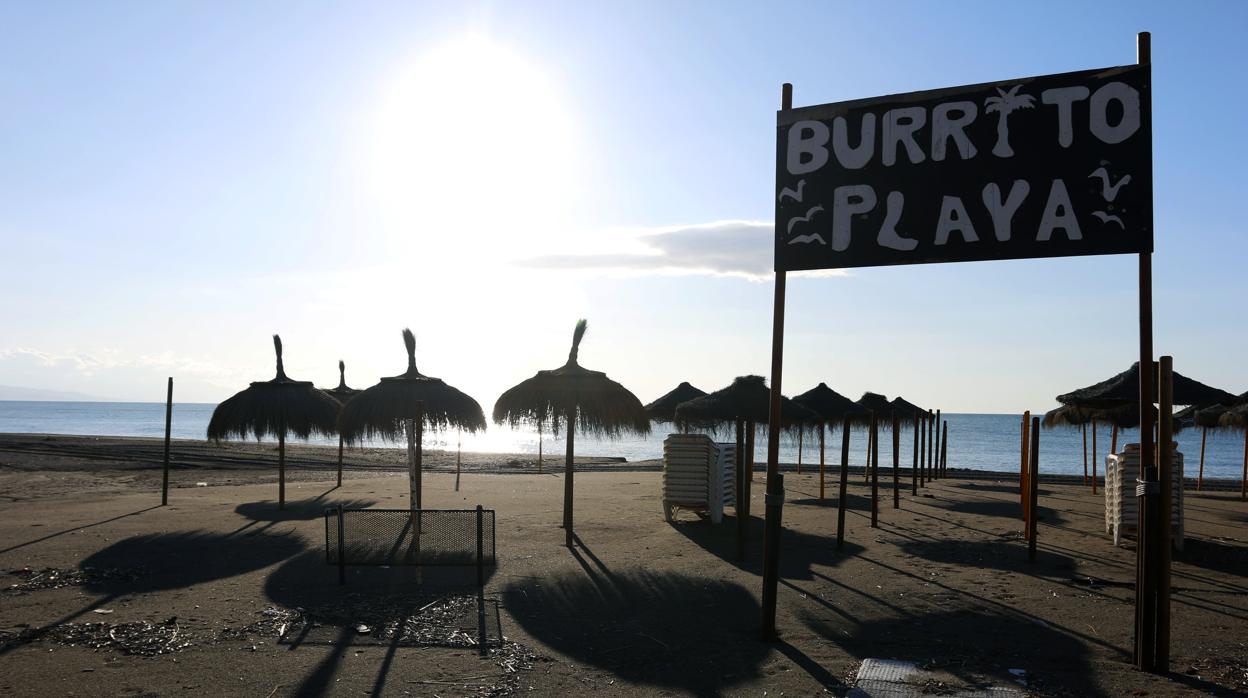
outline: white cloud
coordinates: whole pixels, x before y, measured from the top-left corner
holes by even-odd
[[[702,224],[644,229],[626,232],[620,244],[628,251],[546,255],[519,261],[520,266],[543,269],[608,271],[642,275],[654,274],[731,276],[760,281],[772,278],[774,250],[773,224],[767,221],[723,220]],[[804,276],[845,276],[843,269],[799,273]]]

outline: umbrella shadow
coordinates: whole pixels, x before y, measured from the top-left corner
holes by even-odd
[[[918,541],[909,540],[898,543],[905,554],[942,564],[1033,574],[1047,569],[1074,570],[1074,560],[1069,556],[1038,548],[1036,561],[1029,560],[1026,542],[1005,540],[993,541],[976,541],[942,540]]]
[[[802,613],[801,618],[806,627],[858,658],[880,657],[912,661],[934,671],[948,672],[969,687],[1014,686],[1017,678],[1010,669],[1025,669],[1028,689],[1042,695],[1106,696],[1105,692],[1091,681],[1090,648],[1081,640],[1041,622],[1003,610],[963,609],[939,613],[927,613],[860,623],[845,629],[836,628],[809,612]]]
[[[1018,502],[1003,500],[957,501],[946,503],[936,500],[935,505],[953,513],[990,517],[999,517],[1013,519],[1019,519],[1021,515],[1021,506]],[[1049,507],[1037,505],[1038,521],[1053,525],[1057,524],[1068,523],[1067,519],[1061,512]]]
[[[316,618],[316,624],[304,623],[298,635],[283,643],[292,652],[305,643],[327,645],[332,648],[293,692],[298,696],[320,696],[332,691],[334,678],[344,655],[356,641],[356,626],[359,618],[368,618],[375,628],[416,616],[431,597],[474,589],[479,603],[484,604],[483,588],[477,588],[477,568],[460,566],[428,567],[392,566],[348,567],[348,582],[346,587],[338,585],[336,567],[327,564],[324,551],[310,550],[288,560],[270,574],[265,582],[264,593],[274,603]],[[398,633],[386,646],[386,654],[373,686],[373,695],[382,695],[393,659],[401,643]],[[483,569],[485,584],[494,575],[495,565]],[[493,623],[501,639],[501,630],[495,609]],[[317,639],[328,631],[334,636],[327,642]],[[317,632],[318,638],[309,638],[311,632]]]
[[[37,639],[53,628],[71,621],[124,595],[186,588],[259,570],[296,555],[306,548],[305,539],[296,535],[250,535],[242,537],[205,531],[185,531],[173,533],[148,534],[129,537],[96,552],[80,561],[79,568],[85,571],[107,570],[111,573],[90,576],[82,588],[102,596],[89,602],[85,606],[41,627],[29,635],[29,640]],[[2,655],[17,645],[11,645],[0,651]]]
[[[1232,575],[1242,579],[1248,578],[1248,547],[1241,545],[1235,545],[1211,539],[1187,537],[1184,541],[1184,549],[1173,553],[1175,558],[1187,564]]]
[[[784,578],[807,580],[812,579],[812,566],[835,567],[863,550],[861,546],[846,540],[841,551],[836,550],[836,536],[823,536],[802,532],[787,527],[782,529],[781,547],[782,553],[779,563],[779,575]],[[748,554],[744,560],[738,557],[736,516],[726,514],[721,524],[715,525],[698,521],[677,521],[670,524],[673,528],[703,549],[739,569],[756,574],[762,574],[761,556]],[[760,517],[750,517],[747,531],[747,551],[761,548],[765,523]]]
[[[759,676],[759,667],[771,648],[756,639],[759,606],[752,593],[739,584],[702,577],[635,569],[594,576],[571,572],[509,583],[502,591],[506,607],[517,623],[531,636],[565,656],[608,671],[630,683],[672,690],[684,690],[699,696],[719,695],[723,689]]]
[[[950,485],[948,486],[956,488],[982,492],[990,492],[1008,494],[1015,496],[1019,496],[1019,486],[1012,484],[984,484],[976,482],[963,482]],[[1038,495],[1048,495],[1053,493],[1041,487],[1038,490]]]
[[[367,499],[325,500],[322,495],[314,499],[295,502],[288,502],[285,509],[279,509],[274,500],[264,500],[239,504],[235,509],[235,513],[253,522],[278,522],[315,520],[325,516],[326,510],[341,506],[345,509],[361,509],[368,508],[376,504],[377,500]]]
[[[0,550],[0,554],[6,553],[21,548],[71,533],[117,521],[128,517],[135,516],[157,509],[162,508],[161,504],[149,507],[132,512],[112,517],[95,522],[72,527],[31,540],[9,546]]]

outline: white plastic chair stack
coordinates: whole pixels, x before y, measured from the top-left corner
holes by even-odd
[[[1118,454],[1109,454],[1106,458],[1106,475],[1104,492],[1105,502],[1105,532],[1112,533],[1114,546],[1120,545],[1123,533],[1136,531],[1138,519],[1136,489],[1136,482],[1139,472],[1140,458],[1138,444],[1127,444],[1124,451]],[[1172,451],[1172,487],[1171,521],[1173,545],[1181,552],[1184,541],[1183,474],[1183,454],[1176,449]]]
[[[671,522],[678,508],[708,513],[715,524],[721,521],[725,504],[731,504],[735,496],[733,479],[735,468],[735,444],[715,444],[709,437],[699,434],[671,434],[664,441],[663,504],[665,520]]]

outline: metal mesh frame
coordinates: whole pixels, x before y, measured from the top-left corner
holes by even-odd
[[[477,510],[391,509],[341,509],[343,544],[339,543],[339,508],[325,510],[326,546],[326,562],[331,565],[372,566],[473,566],[477,564]],[[481,509],[482,565],[496,565],[495,544],[495,510]],[[413,535],[414,517],[419,535]]]

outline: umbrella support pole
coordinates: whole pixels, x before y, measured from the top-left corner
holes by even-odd
[[[737,446],[736,459],[736,465],[735,510],[737,522],[737,554],[738,560],[745,560],[745,547],[748,525],[748,517],[744,501],[746,497],[746,480],[745,470],[747,461],[745,453],[745,421],[738,419],[736,423],[736,442]]]
[[[801,473],[801,468],[803,457],[803,444],[804,426],[799,425],[798,438],[798,449],[796,471],[799,476]]]
[[[285,506],[285,466],[286,462],[285,455],[285,431],[284,429],[278,433],[279,455],[279,510],[284,510]]]
[[[1082,439],[1083,466],[1084,474],[1084,485],[1088,486],[1088,462],[1087,439],[1087,427],[1086,423],[1081,425]]]
[[[539,421],[538,425],[539,445],[537,468],[537,472],[541,475],[543,468],[543,434],[541,422]]]
[[[879,426],[877,417],[873,413],[871,425],[872,461],[870,468],[871,482],[871,528],[878,528],[878,513],[879,509],[878,494],[878,487],[879,481],[878,474]]]
[[[846,508],[847,485],[849,461],[850,427],[850,417],[846,416],[843,421],[842,428],[842,440],[841,461],[838,496],[837,539],[837,550],[843,549]]]
[[[893,509],[899,509],[899,479],[900,439],[899,420],[897,415],[893,412],[892,419],[892,427],[893,473]]]
[[[1204,464],[1207,434],[1207,427],[1202,427],[1202,436],[1197,487],[1197,491],[1201,490],[1203,483],[1203,468]]]
[[[565,546],[569,548],[573,547],[574,534],[573,529],[574,462],[574,438],[576,418],[576,408],[574,404],[568,411],[566,429],[567,436],[566,443],[565,470],[564,509]]]
[[[941,444],[939,459],[940,469],[943,477],[947,477],[947,448],[948,426],[947,420],[943,422]]]
[[[461,465],[462,443],[462,430],[461,430],[457,439],[456,470],[456,475],[454,491],[458,492],[460,488]]]
[[[1097,443],[1097,423],[1094,417],[1091,422],[1092,432],[1092,447],[1091,451],[1092,461],[1092,495],[1097,494],[1097,471],[1098,459],[1097,454],[1098,450]]]
[[[939,454],[941,450],[941,444],[942,438],[941,429],[942,419],[940,410],[937,410],[933,426],[934,430],[933,465],[934,479],[939,479],[944,478],[940,468]]]
[[[1111,442],[1110,453],[1117,453],[1118,430],[1118,426],[1114,424],[1111,433]]]
[[[913,433],[912,462],[912,496],[918,496],[919,472],[919,463],[918,458],[920,441],[919,440],[919,422],[916,414],[916,418],[914,422]]]
[[[168,504],[168,491],[170,460],[171,432],[173,385],[173,377],[168,377],[166,412],[163,467],[162,486],[162,498],[161,505],[164,506]]]
[[[343,463],[344,439],[340,434],[338,449],[337,476],[337,487],[342,487]]]
[[[820,421],[819,448],[820,455],[819,478],[820,487],[819,492],[819,498],[822,502],[825,498],[825,439],[826,423]]]

